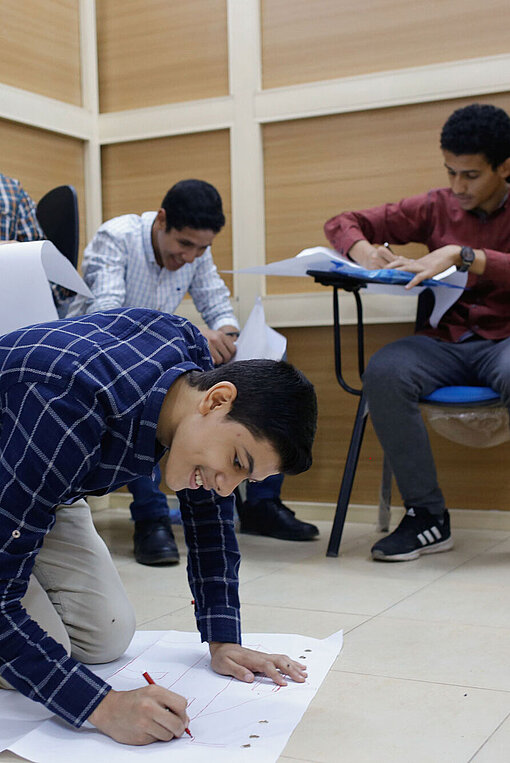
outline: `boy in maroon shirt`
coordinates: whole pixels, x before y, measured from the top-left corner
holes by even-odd
[[[493,387],[506,405],[510,405],[510,209],[507,179],[510,175],[510,118],[502,109],[489,105],[473,104],[452,113],[441,131],[441,148],[451,188],[436,189],[424,194],[366,210],[343,213],[326,222],[326,237],[336,249],[367,268],[393,268],[416,273],[406,288],[412,287],[454,265],[459,270],[468,271],[467,290],[444,315],[436,329],[427,324],[418,334],[393,342],[380,350],[371,358],[364,375],[364,389],[376,433],[389,460],[406,508],[406,514],[397,529],[371,547],[373,559],[384,561],[406,561],[418,558],[422,554],[449,550],[453,546],[448,512],[439,486],[428,436],[417,401],[439,387],[454,385],[479,385]],[[415,260],[396,255],[381,242],[392,244],[425,243],[430,253]]]

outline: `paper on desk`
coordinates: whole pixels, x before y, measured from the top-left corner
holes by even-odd
[[[49,241],[34,241],[30,242],[0,244],[0,335],[28,325],[59,319],[54,303],[49,281],[86,296],[92,296],[90,291],[69,260]]]
[[[467,280],[467,273],[461,273],[454,268],[449,268],[421,285],[408,290],[403,287],[414,275],[390,269],[368,270],[342,256],[334,250],[324,247],[315,247],[305,249],[294,257],[260,266],[237,270],[231,272],[260,274],[276,276],[306,276],[309,270],[320,270],[326,272],[337,272],[366,280],[365,293],[401,296],[415,296],[430,286],[449,286],[454,288],[432,288],[435,300],[435,304],[429,320],[432,326],[436,326],[444,313],[455,303],[462,293]],[[386,281],[383,283],[374,283],[370,281],[375,278]]]
[[[285,354],[287,342],[285,337],[266,324],[263,304],[261,298],[257,297],[253,308],[236,342],[236,354],[233,361],[246,360],[258,358],[277,360],[281,360]]]
[[[92,760],[124,763],[139,760],[142,753],[144,760],[165,763],[171,758],[183,763],[188,761],[210,763],[239,763],[240,759],[256,763],[273,763],[278,757],[342,648],[342,631],[323,640],[292,634],[245,634],[242,642],[247,647],[273,653],[287,653],[308,665],[308,679],[303,685],[290,681],[286,687],[278,687],[268,679],[258,676],[252,684],[247,684],[216,674],[211,670],[208,645],[200,643],[199,634],[170,631],[160,634],[156,642],[153,633],[137,632],[136,650],[131,645],[121,667],[111,668],[110,677],[105,676],[105,666],[101,666],[101,674],[116,690],[129,690],[144,686],[143,672],[147,671],[157,683],[187,698],[193,740],[185,735],[168,743],[156,743],[143,747],[122,745],[101,734],[89,724],[77,731],[56,718],[41,723],[35,730],[8,747],[11,751],[37,763],[88,763]]]

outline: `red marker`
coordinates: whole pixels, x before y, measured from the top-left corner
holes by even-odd
[[[155,682],[152,678],[148,672],[144,672],[143,675],[148,684],[154,684],[155,686]],[[194,738],[189,728],[185,728],[185,732],[191,737],[189,738]]]

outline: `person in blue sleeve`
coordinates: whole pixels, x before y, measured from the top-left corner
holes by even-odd
[[[300,372],[285,362],[253,360],[214,369],[205,338],[184,318],[133,307],[31,326],[0,337],[0,686],[15,689],[43,705],[77,728],[87,720],[119,743],[144,744],[181,735],[188,721],[185,699],[161,687],[147,686],[131,692],[116,692],[84,665],[112,661],[124,652],[135,630],[134,614],[107,549],[94,528],[84,495],[108,493],[139,475],[150,476],[165,451],[169,451],[164,474],[167,485],[178,493],[188,551],[188,578],[195,601],[196,622],[203,641],[208,641],[214,671],[250,682],[259,671],[282,686],[286,676],[302,683],[306,667],[286,656],[259,653],[242,647],[238,590],[239,553],[235,535],[232,491],[244,478],[258,481],[277,473],[298,473],[309,468],[317,414],[314,388]]]

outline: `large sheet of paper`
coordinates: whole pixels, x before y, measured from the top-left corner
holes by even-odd
[[[324,247],[313,247],[304,250],[294,257],[260,266],[245,268],[229,272],[261,274],[272,276],[306,276],[309,270],[320,270],[326,272],[338,272],[348,276],[359,278],[367,282],[363,293],[376,294],[385,294],[397,296],[416,296],[425,288],[431,287],[435,298],[435,304],[429,320],[432,326],[436,326],[442,316],[457,300],[464,290],[467,279],[467,273],[461,273],[452,267],[423,282],[423,284],[410,290],[405,289],[405,285],[414,275],[390,269],[368,270],[340,255],[334,250]]]
[[[41,722],[40,711],[34,703],[24,697],[26,709],[25,725],[33,718],[34,729],[14,742],[9,742],[3,746],[35,763],[88,763],[92,760],[116,763],[144,760],[159,763],[175,760],[181,763],[238,763],[245,760],[251,763],[272,763],[277,760],[290,736],[341,650],[343,640],[341,631],[323,640],[292,634],[245,634],[243,640],[244,646],[272,653],[286,653],[308,665],[308,678],[305,684],[290,683],[285,687],[279,687],[266,678],[257,677],[254,683],[247,684],[216,674],[211,670],[207,644],[201,644],[198,633],[164,632],[138,632],[123,660],[95,670],[117,690],[130,690],[146,685],[142,675],[146,670],[157,683],[187,697],[192,739],[185,735],[168,743],[155,743],[142,747],[121,745],[101,734],[89,724],[76,731],[55,717]],[[5,696],[12,692],[0,692],[0,716],[3,716]]]
[[[232,361],[256,359],[262,359],[281,360],[285,354],[287,342],[286,338],[266,324],[264,309],[261,298],[257,297],[253,308],[236,342],[236,354]]]
[[[34,241],[19,243],[0,244],[0,335],[25,326],[59,319],[54,303],[49,281],[91,298],[92,294],[69,260],[49,241]]]

